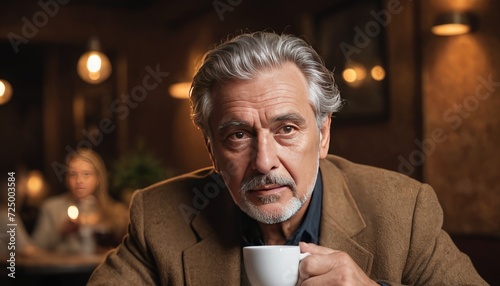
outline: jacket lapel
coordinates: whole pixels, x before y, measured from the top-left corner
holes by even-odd
[[[192,227],[199,237],[199,242],[183,252],[183,259],[186,285],[240,285],[241,259],[241,250],[239,234],[234,203],[228,194],[226,189],[222,189],[216,198],[212,200],[207,208],[201,211],[194,219],[192,223]]]
[[[239,244],[228,246],[221,243],[216,235],[211,235],[192,247],[188,249],[184,252],[183,260],[185,272],[186,285],[240,285],[240,265],[241,257]]]
[[[373,255],[357,243],[353,238],[357,234],[366,227],[366,225],[350,192],[342,172],[333,164],[327,160],[321,160],[320,169],[322,173],[323,185],[323,196],[322,215],[320,239],[320,245],[348,253],[351,257],[366,274],[370,274],[373,261]]]

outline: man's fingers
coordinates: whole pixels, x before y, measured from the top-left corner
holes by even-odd
[[[347,253],[330,249],[312,244],[301,244],[301,251],[306,251],[311,253],[311,255],[305,258],[300,262],[299,269],[299,276],[302,281],[311,278],[311,277],[322,276],[322,279],[340,273],[348,273],[351,267],[355,264]]]
[[[310,243],[300,242],[299,244],[301,253],[305,253],[307,252],[311,254],[303,259],[300,263],[300,277],[306,279],[312,276],[322,275],[328,272],[334,266],[330,264],[333,262],[328,259],[328,255],[335,253],[337,251],[324,247],[320,246]]]
[[[313,244],[303,243],[301,241],[300,246],[301,252],[308,252],[312,254],[305,258],[300,262],[299,269],[299,282],[309,285],[376,285],[374,281],[371,280],[346,252],[331,249]]]
[[[300,263],[299,267],[299,271],[300,277],[306,279],[310,277],[322,275],[327,273],[331,270],[332,266],[330,261],[326,258],[324,254],[315,254],[307,257],[303,259]]]
[[[301,253],[309,252],[311,254],[331,254],[337,252],[335,250],[321,246],[316,245],[312,243],[310,243],[300,242],[299,244]]]

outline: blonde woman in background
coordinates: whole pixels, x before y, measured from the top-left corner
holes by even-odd
[[[84,251],[84,242],[83,236],[88,235],[89,228],[93,240],[97,238],[97,244],[103,246],[115,246],[125,234],[128,223],[128,212],[125,205],[114,201],[108,194],[108,176],[104,162],[98,154],[89,149],[82,149],[69,155],[66,162],[67,170],[65,178],[69,192],[48,199],[43,203],[37,223],[32,235],[34,243],[40,247],[49,250],[61,252],[75,253]],[[81,231],[87,229],[86,234]],[[67,209],[71,207],[72,213]]]

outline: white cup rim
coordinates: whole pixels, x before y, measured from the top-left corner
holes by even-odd
[[[242,248],[251,249],[274,248],[295,248],[300,247],[297,245],[262,245],[258,246],[246,246]]]

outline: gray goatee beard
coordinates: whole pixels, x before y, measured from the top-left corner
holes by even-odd
[[[242,200],[240,207],[245,213],[254,219],[262,223],[269,224],[277,224],[289,220],[301,208],[311,195],[313,190],[315,181],[313,183],[310,187],[307,194],[300,198],[298,196],[295,181],[291,178],[273,173],[256,176],[248,180],[243,182],[241,186]],[[247,192],[251,190],[258,189],[263,186],[273,184],[284,186],[288,186],[292,190],[293,197],[278,210],[273,212],[260,210],[259,206],[252,203],[247,197]],[[259,196],[261,204],[269,204],[278,202],[281,197],[282,196],[278,194]]]

